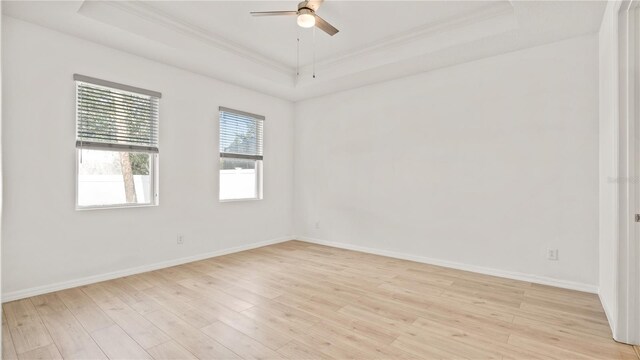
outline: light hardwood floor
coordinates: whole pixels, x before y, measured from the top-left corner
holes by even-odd
[[[555,288],[295,241],[279,244],[3,304],[3,359],[196,359],[276,359],[588,359],[637,359],[633,347],[614,342],[597,295]]]

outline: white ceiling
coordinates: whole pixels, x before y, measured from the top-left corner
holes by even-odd
[[[313,29],[298,28],[295,17],[265,17],[257,18],[249,16],[249,11],[296,10],[298,1],[237,1],[233,2],[225,1],[206,2],[200,1],[176,2],[168,1],[146,4],[158,10],[201,28],[213,34],[222,34],[228,40],[279,62],[292,68],[296,66],[296,36],[300,34],[302,43],[301,62],[310,63],[312,59]],[[408,32],[443,19],[452,18],[460,14],[469,13],[486,6],[485,2],[472,1],[458,2],[438,2],[374,1],[366,3],[359,1],[332,1],[319,9],[318,14],[342,31],[334,38],[320,31],[316,31],[316,49],[317,59],[321,60],[349,53],[355,49],[373,45],[391,36]]]
[[[3,13],[138,55],[294,101],[451,65],[598,31],[606,2],[592,1],[350,1],[327,0],[317,13],[341,31],[333,38],[318,30],[315,35],[316,78],[312,78],[313,30],[297,28],[294,17],[251,17],[248,11],[295,10],[297,5],[295,1],[77,1],[3,1]],[[300,35],[300,75],[296,76],[296,37]]]

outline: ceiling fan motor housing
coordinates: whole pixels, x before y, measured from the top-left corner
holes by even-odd
[[[308,13],[313,14],[314,12],[314,10],[306,5],[308,5],[308,2],[304,1],[298,4],[298,14],[304,14]]]

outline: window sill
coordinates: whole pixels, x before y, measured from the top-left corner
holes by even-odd
[[[245,198],[241,199],[220,199],[219,202],[222,203],[244,202],[258,201],[263,200],[262,198],[261,198]]]
[[[159,205],[157,204],[133,204],[129,205],[125,204],[113,204],[115,205],[95,206],[76,206],[76,211],[98,210],[119,209],[137,208],[156,207]]]

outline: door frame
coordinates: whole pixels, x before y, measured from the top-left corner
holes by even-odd
[[[618,62],[619,76],[618,80],[619,154],[618,164],[620,179],[628,179],[620,184],[618,197],[619,225],[616,272],[617,284],[617,317],[614,332],[615,340],[631,344],[640,344],[640,222],[636,222],[636,214],[640,214],[640,82],[639,78],[640,74],[640,0],[635,0],[622,1],[618,15]]]

